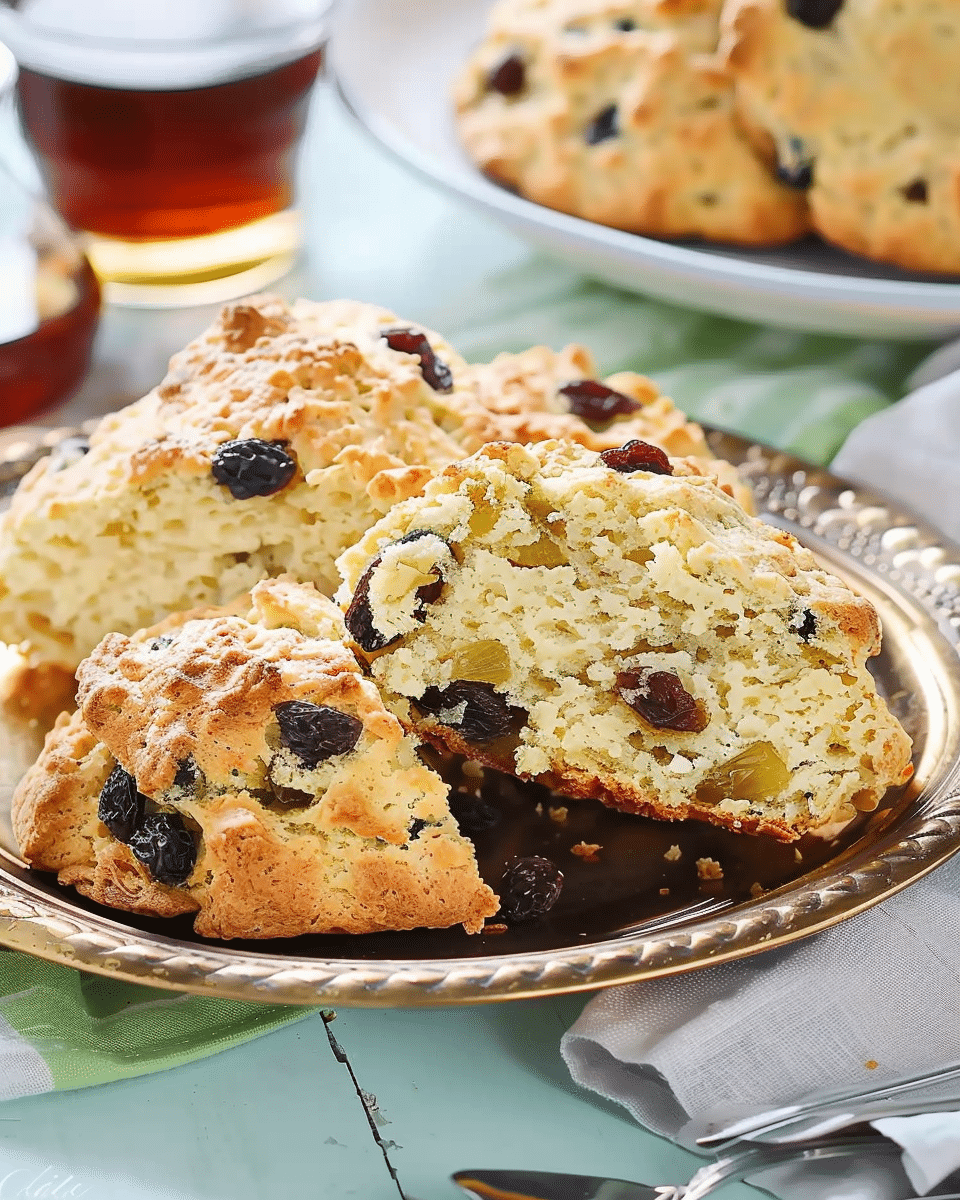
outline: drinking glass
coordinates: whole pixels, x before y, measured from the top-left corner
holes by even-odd
[[[11,425],[68,397],[85,375],[99,315],[100,295],[97,280],[77,240],[46,201],[23,178],[16,159],[12,113],[16,66],[11,52],[0,43],[0,425]]]
[[[269,284],[291,269],[301,245],[300,221],[294,199],[294,165],[305,124],[310,94],[321,64],[327,0],[167,0],[155,6],[119,0],[0,0],[0,38],[12,48],[20,65],[18,94],[22,125],[54,204],[73,228],[84,232],[87,253],[112,302],[139,304],[197,304],[229,299]]]

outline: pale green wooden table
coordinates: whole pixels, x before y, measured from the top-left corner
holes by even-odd
[[[414,1011],[342,1010],[331,1028],[349,1061],[350,1070],[335,1058],[323,1020],[317,1015],[247,1045],[177,1070],[83,1091],[45,1095],[0,1106],[0,1198],[88,1196],[90,1200],[251,1200],[357,1196],[370,1200],[452,1200],[461,1194],[447,1179],[454,1169],[475,1166],[539,1167],[660,1182],[683,1182],[702,1161],[641,1129],[619,1109],[574,1087],[559,1056],[559,1040],[586,1002],[583,995],[456,1009]],[[310,274],[285,288],[318,297],[349,296],[387,304],[409,318],[436,319],[446,303],[473,286],[487,272],[527,260],[527,250],[510,236],[416,181],[364,140],[320,93],[302,171],[310,224]],[[80,399],[50,421],[61,421],[107,408],[155,383],[169,353],[208,323],[209,311],[192,310],[175,314],[109,312],[105,318],[96,377]],[[742,1184],[723,1192],[733,1200],[760,1195]]]

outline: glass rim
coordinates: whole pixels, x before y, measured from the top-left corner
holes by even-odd
[[[4,42],[0,41],[0,99],[13,88],[17,78],[18,70],[16,60],[12,52]]]
[[[140,40],[127,36],[114,37],[77,32],[29,21],[21,14],[8,11],[0,4],[0,45],[9,51],[20,67],[66,80],[97,85],[165,90],[169,86],[171,62],[177,64],[178,87],[193,87],[228,81],[263,71],[313,52],[323,44],[328,34],[327,21],[332,0],[316,0],[315,10],[305,17],[255,29],[243,28],[218,36],[185,39],[163,38]],[[0,57],[0,93],[7,83]]]

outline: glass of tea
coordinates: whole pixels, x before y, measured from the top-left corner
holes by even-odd
[[[16,146],[4,138],[0,147],[0,426],[18,423],[34,413],[66,399],[80,383],[87,370],[100,307],[98,282],[77,240],[43,198],[24,179],[14,153]],[[0,116],[9,129],[13,128],[12,109],[16,67],[12,54],[0,43]]]
[[[21,67],[17,89],[23,128],[55,206],[73,228],[84,233],[87,253],[112,302],[151,305],[212,303],[254,291],[281,277],[292,267],[301,245],[300,222],[294,202],[294,167],[312,88],[321,64],[327,0],[163,0],[163,4],[140,4],[132,0],[0,0],[0,39],[11,47]]]

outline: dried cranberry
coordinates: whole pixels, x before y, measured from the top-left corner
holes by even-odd
[[[276,706],[275,711],[280,731],[280,742],[309,767],[315,767],[333,756],[345,754],[354,749],[362,733],[363,723],[353,715],[334,708],[305,701],[289,701]]]
[[[497,825],[501,819],[501,813],[497,808],[471,793],[464,791],[456,791],[449,796],[449,806],[451,814],[456,821],[461,833],[465,836],[472,837],[487,831]]]
[[[804,609],[797,619],[795,627],[798,637],[804,642],[809,642],[816,632],[817,624],[814,613],[808,609]]]
[[[190,876],[196,862],[197,850],[193,836],[186,827],[181,816],[176,813],[159,812],[147,814],[129,841],[130,850],[146,867],[153,879],[160,883],[171,885],[181,884]]]
[[[680,732],[700,732],[707,726],[708,718],[694,697],[688,693],[677,675],[671,672],[643,669],[618,673],[616,681],[617,691],[628,705],[650,725],[658,729],[669,729]]]
[[[382,562],[382,552],[370,564],[359,580],[344,618],[347,629],[360,648],[369,654],[378,651],[399,640],[401,635],[387,637],[374,627],[369,601],[369,587],[374,573]],[[416,619],[422,621],[426,618],[426,604],[435,603],[441,596],[445,580],[438,565],[438,578],[434,583],[424,584],[415,591],[418,603],[414,613]],[[393,545],[398,545],[430,536],[441,537],[431,530],[415,530],[398,539]]]
[[[113,836],[122,842],[128,843],[144,817],[146,798],[138,790],[134,777],[124,770],[120,765],[116,765],[101,790],[98,807],[98,816]]]
[[[500,915],[510,924],[524,923],[541,917],[555,905],[561,893],[563,882],[563,874],[551,860],[540,856],[531,856],[515,860],[505,871],[498,889],[501,899]]]
[[[620,473],[630,473],[641,471],[661,475],[673,475],[673,470],[668,457],[661,448],[639,440],[631,440],[620,447],[603,451],[600,456],[605,465]]]
[[[434,391],[445,393],[453,391],[453,376],[447,364],[437,357],[425,334],[409,328],[396,328],[384,331],[383,335],[389,347],[398,352],[419,356],[421,373],[424,380]]]
[[[428,687],[420,698],[413,701],[417,708],[458,732],[467,740],[478,742],[491,741],[510,733],[516,718],[522,711],[509,705],[506,697],[496,691],[492,684],[459,679],[443,688]]]
[[[559,393],[569,399],[569,411],[588,423],[599,425],[608,423],[617,416],[626,415],[635,412],[642,407],[638,402],[598,381],[586,379],[569,383],[559,388]]]
[[[487,79],[488,89],[509,96],[516,95],[523,91],[526,81],[526,69],[524,60],[519,54],[513,53],[506,57],[489,72]]]
[[[282,490],[294,477],[297,467],[296,461],[284,448],[284,443],[278,441],[270,442],[256,438],[225,442],[217,448],[211,463],[211,471],[217,483],[227,487],[234,498],[241,500],[270,495]]]
[[[905,200],[911,203],[926,204],[928,201],[928,185],[925,179],[919,178],[900,189]]]
[[[820,29],[828,27],[843,5],[843,0],[787,0],[786,9],[789,16],[811,28]]]
[[[584,135],[587,145],[594,145],[617,136],[620,134],[617,106],[612,104],[599,111],[586,128]]]

